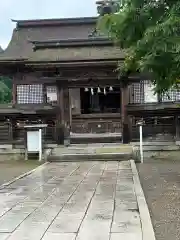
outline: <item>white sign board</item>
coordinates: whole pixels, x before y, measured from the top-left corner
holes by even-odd
[[[48,100],[52,102],[57,101],[57,93],[53,92],[49,92],[48,94],[47,92],[47,96]]]
[[[40,147],[39,144],[39,139],[40,137],[38,129],[37,131],[27,131],[27,151],[30,152],[39,152]]]

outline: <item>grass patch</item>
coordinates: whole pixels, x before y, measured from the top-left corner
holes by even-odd
[[[15,165],[18,166],[16,165],[25,166],[36,166],[34,167],[39,166],[43,163],[38,161],[39,160],[33,160],[35,159],[31,160],[28,160],[26,161],[22,159],[18,159],[20,160],[14,160],[0,161],[0,165],[13,165],[11,166]]]

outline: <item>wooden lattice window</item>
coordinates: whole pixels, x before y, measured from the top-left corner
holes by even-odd
[[[145,102],[144,101],[144,91],[143,82],[135,82],[137,83],[133,83],[131,87],[132,91],[131,90],[132,94],[131,103],[136,103],[136,104]]]
[[[172,89],[167,92],[169,93],[164,94],[161,99],[162,99],[162,102],[171,102],[180,101],[180,90],[178,89]]]
[[[133,83],[131,86],[130,97],[130,103],[140,104],[145,103],[159,102],[158,101],[158,97],[156,93],[154,96],[154,88],[150,80],[144,80],[142,81]]]
[[[17,85],[17,103],[20,104],[38,104],[43,103],[43,85],[39,84],[36,84],[32,85]]]

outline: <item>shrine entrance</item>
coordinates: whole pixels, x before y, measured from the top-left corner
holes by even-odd
[[[124,134],[128,132],[127,130],[128,124],[125,124],[127,120],[125,107],[128,102],[128,95],[127,86],[121,86],[119,81],[116,76],[112,76],[112,69],[111,71],[111,75],[105,73],[108,70],[102,69],[101,75],[92,74],[91,70],[85,75],[79,75],[79,71],[76,70],[73,76],[73,72],[68,72],[67,78],[64,72],[64,78],[59,81],[57,79],[57,83],[59,91],[59,98],[58,102],[60,111],[59,119],[61,123],[66,129],[67,135],[80,136],[80,135],[84,137],[85,135],[92,136],[103,135],[101,136],[110,135],[118,136],[120,142],[124,133]],[[123,131],[125,125],[126,131]],[[125,142],[129,142],[129,138],[128,140]]]
[[[121,100],[120,91],[120,87],[110,86],[101,86],[95,87],[94,86],[71,89],[70,90],[71,119],[71,132],[78,134],[99,134],[116,133],[121,134],[121,107],[120,98]]]

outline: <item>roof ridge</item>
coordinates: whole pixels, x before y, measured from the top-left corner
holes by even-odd
[[[16,23],[18,27],[27,27],[32,26],[36,27],[36,26],[59,25],[66,25],[83,24],[91,24],[96,23],[97,19],[97,17],[78,17],[76,18],[61,18],[43,19],[35,19],[23,20],[19,20],[11,19],[11,21]]]

